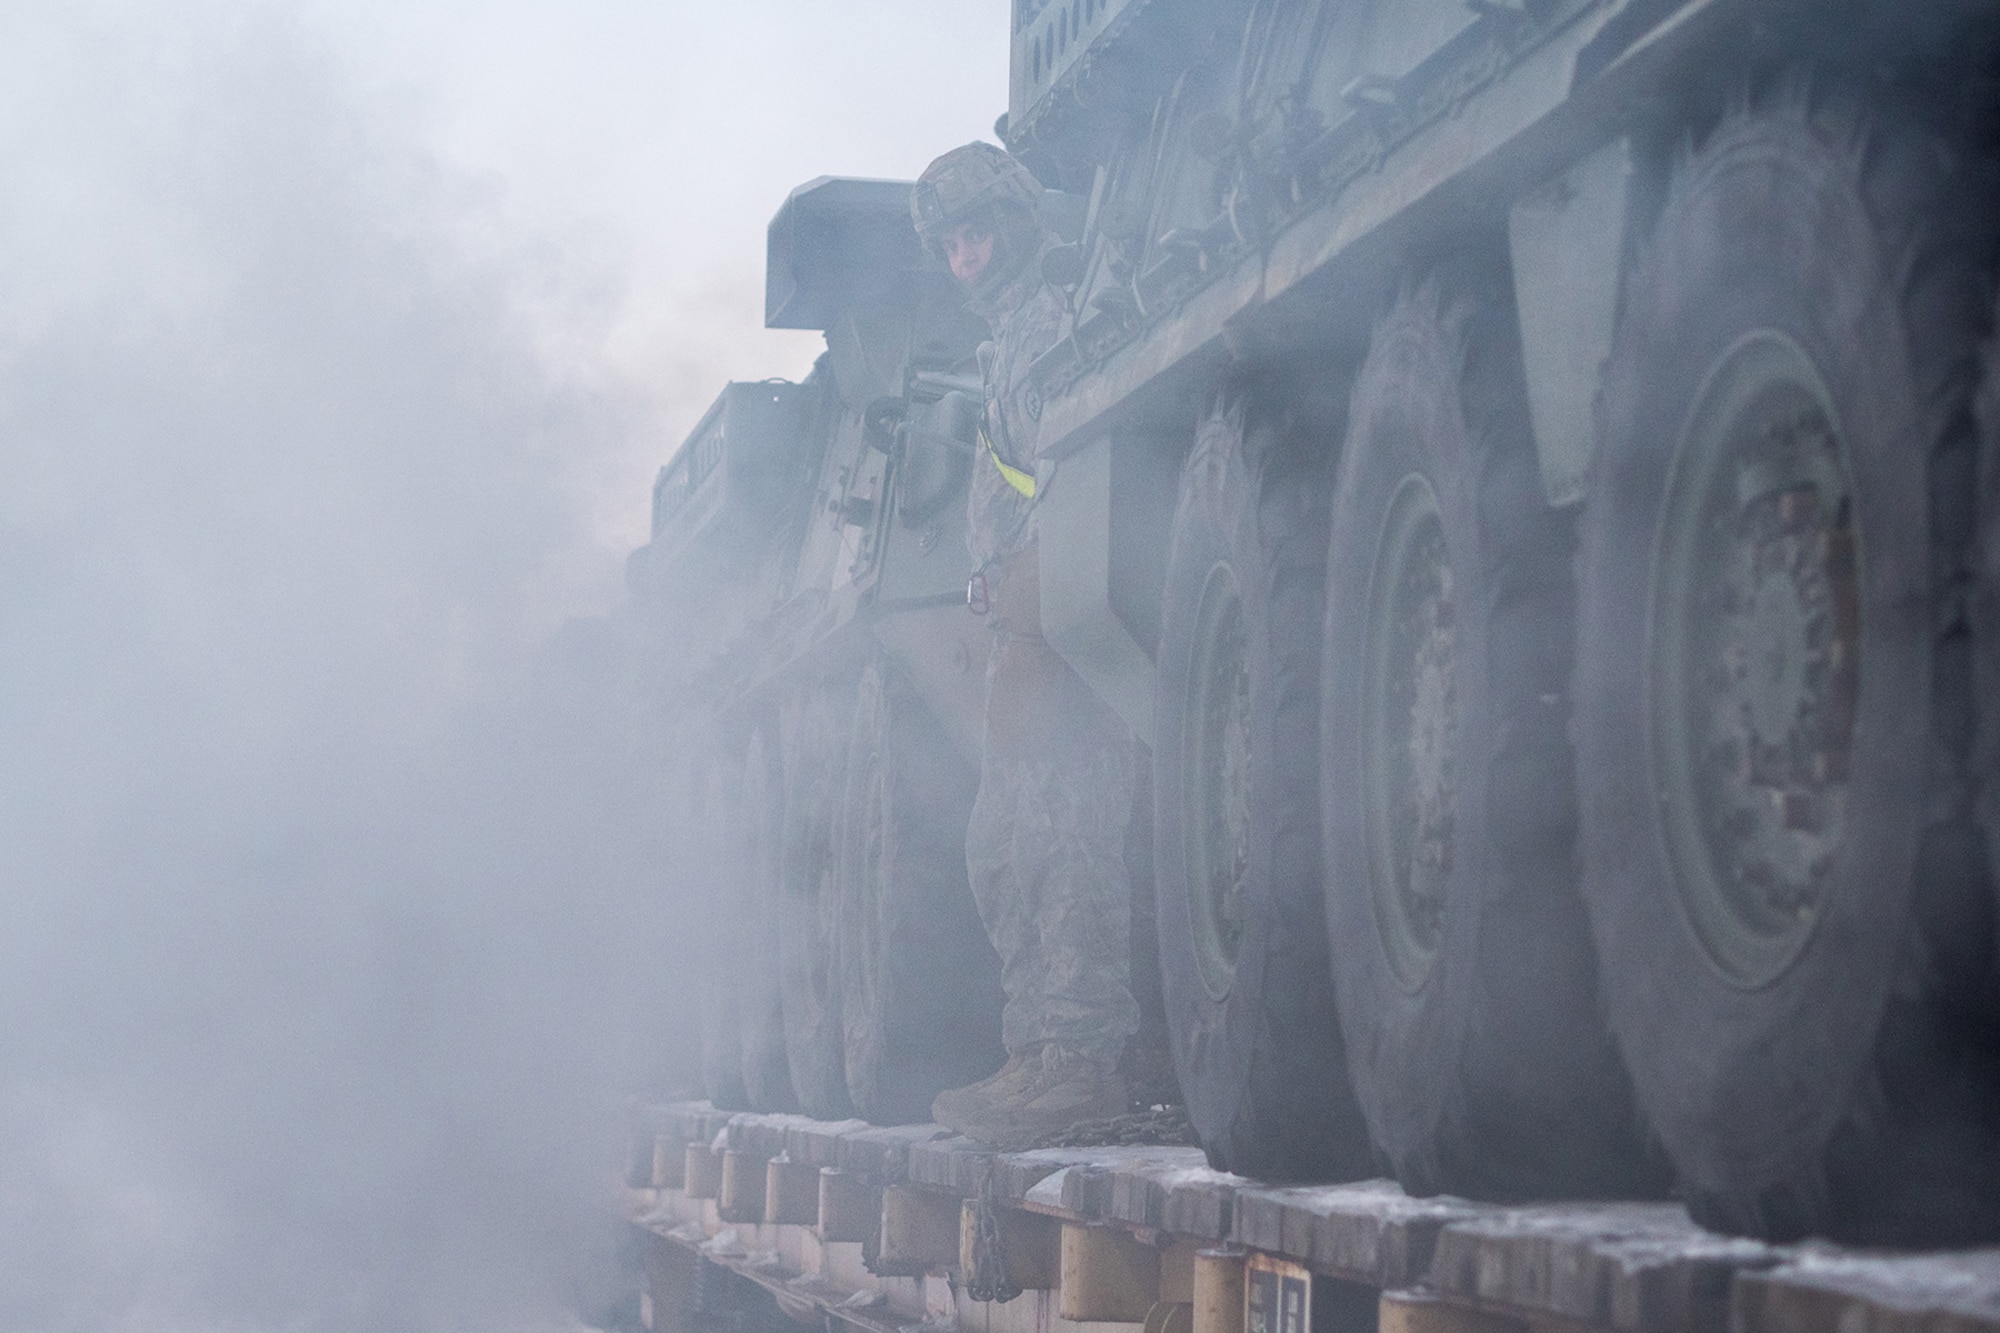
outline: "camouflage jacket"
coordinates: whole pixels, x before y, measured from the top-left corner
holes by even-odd
[[[994,338],[979,349],[985,398],[984,419],[987,435],[1001,460],[1031,476],[1035,473],[1042,402],[1026,374],[1033,361],[1058,340],[1069,309],[1065,297],[1043,279],[1041,256],[1054,239],[1047,236],[1015,276],[988,299],[969,302],[969,308],[990,323]],[[977,568],[1030,546],[1036,539],[1034,501],[1019,494],[981,447],[970,484],[968,545]]]

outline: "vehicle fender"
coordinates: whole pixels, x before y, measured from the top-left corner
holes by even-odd
[[[1041,552],[1041,608],[1043,633],[1049,643],[1110,706],[1144,743],[1152,744],[1154,661],[1113,605],[1113,456],[1117,438],[1106,434],[1054,464],[1044,459],[1038,469],[1038,517]]]
[[[1525,375],[1539,469],[1548,503],[1559,507],[1581,502],[1594,439],[1594,405],[1602,366],[1610,352],[1628,240],[1634,173],[1630,140],[1621,138],[1576,161],[1550,181],[1523,196],[1509,211],[1508,230]]]

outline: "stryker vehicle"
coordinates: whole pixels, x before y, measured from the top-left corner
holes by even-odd
[[[1037,361],[1044,632],[1149,748],[1159,985],[1181,1093],[1213,1163],[1253,1176],[1327,1180],[1389,1170],[1411,1191],[1506,1199],[1678,1195],[1705,1225],[1762,1236],[1947,1244],[2000,1239],[2000,918],[1991,870],[2000,809],[2000,370],[1992,364],[2000,5],[1988,0],[1016,0],[1006,145],[1083,216],[1044,272],[1073,299],[1067,336]],[[798,191],[772,226],[769,322],[826,329],[830,351],[805,386],[734,386],[664,474],[642,575],[727,650],[689,652],[689,719],[714,717],[706,786],[718,913],[710,1092],[718,1103],[922,1119],[928,1093],[994,1067],[995,978],[953,841],[970,798],[983,632],[963,608],[962,508],[981,333],[906,231],[903,186],[824,181]]]
[[[652,540],[632,556],[628,581],[658,629],[689,821],[678,840],[680,881],[699,883],[703,1081],[718,1106],[921,1122],[937,1090],[983,1076],[1000,1063],[998,967],[965,883],[964,834],[976,785],[987,631],[966,609],[965,495],[981,393],[975,350],[986,333],[948,273],[922,255],[908,218],[909,182],[821,178],[796,189],[769,227],[766,324],[824,331],[828,348],[805,381],[730,384],[656,480]]]

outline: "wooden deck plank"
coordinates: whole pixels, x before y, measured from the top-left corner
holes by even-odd
[[[857,1119],[828,1122],[799,1117],[797,1122],[786,1131],[785,1150],[792,1161],[804,1162],[817,1167],[839,1167],[840,1142],[849,1135],[869,1128],[868,1122]]]
[[[1740,1333],[1801,1333],[1834,1328],[1862,1333],[2000,1333],[2000,1248],[1924,1255],[1871,1255],[1847,1253],[1821,1246],[1802,1247],[1783,1264],[1740,1276],[1733,1290],[1733,1321]]]
[[[1437,1240],[1447,1224],[1477,1216],[1482,1206],[1455,1199],[1414,1199],[1389,1180],[1332,1186],[1238,1188],[1234,1193],[1233,1240],[1238,1244],[1290,1258],[1328,1276],[1384,1287],[1405,1287],[1422,1280],[1429,1271]]]
[[[726,1130],[729,1147],[766,1160],[787,1152],[793,1134],[820,1123],[802,1115],[738,1113],[728,1118]]]
[[[1446,1295],[1623,1330],[1652,1331],[1726,1327],[1730,1287],[1738,1271],[1776,1263],[1778,1251],[1759,1242],[1721,1236],[1696,1226],[1679,1205],[1660,1203],[1612,1203],[1493,1208],[1451,1221],[1442,1229],[1428,1276],[1430,1287]]]
[[[1063,1181],[1062,1205],[1084,1217],[1145,1227],[1198,1240],[1217,1242],[1227,1239],[1233,1225],[1234,1189],[1253,1182],[1208,1168],[1200,1149],[1175,1146],[1132,1146],[1090,1150],[1094,1156],[1074,1166]]]
[[[908,1153],[907,1181],[912,1184],[939,1190],[963,1198],[975,1195],[999,1154],[992,1149],[960,1135],[950,1135],[911,1146]]]
[[[840,1137],[837,1154],[839,1160],[830,1164],[842,1169],[863,1174],[879,1185],[900,1184],[906,1179],[908,1155],[910,1147],[950,1134],[941,1126],[928,1124],[894,1127],[871,1127]]]

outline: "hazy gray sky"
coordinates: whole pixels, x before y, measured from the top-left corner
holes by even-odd
[[[646,397],[654,425],[627,455],[605,461],[600,513],[608,531],[630,544],[638,541],[650,476],[662,446],[676,444],[726,379],[803,375],[822,344],[816,334],[761,329],[764,226],[791,187],[822,174],[912,178],[933,155],[970,138],[988,138],[1007,101],[1007,0],[574,0],[563,5],[546,0],[301,0],[303,12],[328,32],[360,83],[399,103],[418,134],[448,161],[483,178],[507,224],[548,237],[582,265],[618,274],[624,298],[604,342],[583,352]]]

